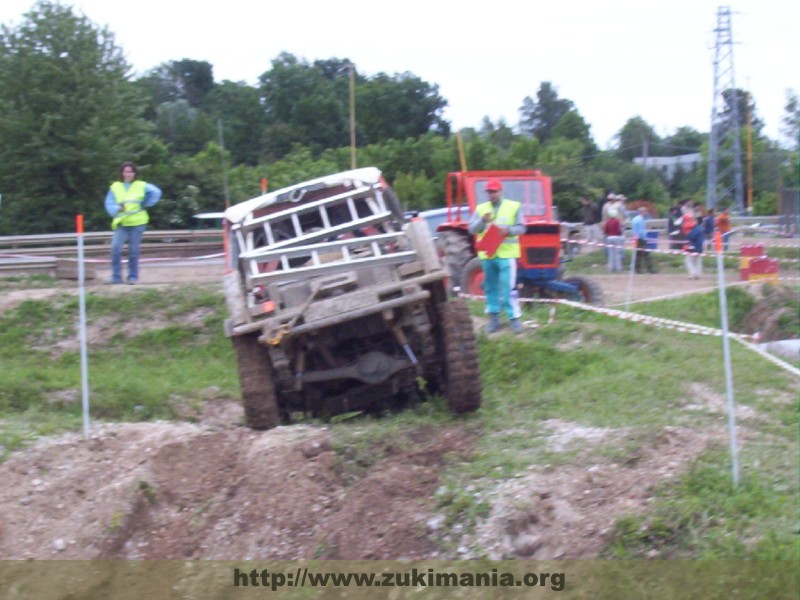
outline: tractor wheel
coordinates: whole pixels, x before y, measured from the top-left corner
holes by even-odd
[[[480,258],[475,257],[468,261],[462,272],[462,278],[460,283],[462,292],[469,295],[476,296],[485,296],[484,284],[484,273]]]
[[[449,409],[455,413],[464,413],[476,410],[481,406],[481,385],[477,345],[468,306],[464,300],[453,300],[439,304],[441,340],[443,359],[443,371],[440,376],[441,392],[447,399]]]
[[[574,299],[580,302],[593,305],[602,305],[602,289],[592,280],[584,277],[576,276],[564,278],[564,282],[576,285],[579,289],[578,297]]]
[[[466,233],[455,231],[442,231],[437,238],[437,243],[444,256],[445,262],[450,274],[450,287],[452,288],[461,284],[462,278],[462,273],[465,266],[475,255],[472,248],[472,244],[470,236]]]
[[[253,429],[262,430],[274,428],[279,424],[280,420],[275,388],[272,377],[272,371],[267,351],[258,343],[258,334],[249,334],[231,337],[237,360],[241,391],[247,425]]]

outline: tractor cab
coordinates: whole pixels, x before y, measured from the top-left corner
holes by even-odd
[[[436,229],[440,252],[446,258],[453,285],[470,294],[482,294],[482,274],[475,247],[475,240],[468,232],[469,221],[477,206],[490,200],[485,185],[491,180],[499,180],[502,184],[502,197],[520,202],[526,229],[519,237],[521,252],[517,270],[517,284],[523,294],[568,297],[596,303],[597,295],[595,291],[587,292],[585,284],[562,280],[560,266],[562,242],[561,225],[557,219],[553,205],[551,179],[537,170],[516,170],[512,171],[462,171],[448,174],[446,181],[447,218]]]

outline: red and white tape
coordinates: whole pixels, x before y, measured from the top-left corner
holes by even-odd
[[[547,324],[554,322],[556,305],[562,305],[606,315],[612,317],[658,328],[667,329],[689,334],[722,337],[724,331],[720,329],[658,317],[654,317],[615,309],[596,306],[564,299],[548,299],[526,298],[519,301],[523,302],[553,304]],[[747,348],[756,352],[771,362],[796,376],[800,378],[800,370],[751,343],[756,340],[755,336],[735,333],[729,333],[729,336]],[[484,297],[464,294],[459,294],[460,297],[476,300],[483,300]],[[542,326],[536,322],[526,321],[525,326],[529,328],[536,328]]]

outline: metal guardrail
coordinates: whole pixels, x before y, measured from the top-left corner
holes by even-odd
[[[0,274],[23,273],[45,273],[54,271],[59,263],[76,259],[78,253],[76,232],[66,234],[47,234],[12,236],[0,236]],[[192,257],[200,255],[219,253],[223,251],[222,229],[204,229],[202,230],[154,230],[145,232],[139,252],[143,258],[164,257]],[[91,232],[83,234],[84,255],[90,258],[109,257],[113,232]]]

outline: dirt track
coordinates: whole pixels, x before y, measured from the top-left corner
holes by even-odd
[[[198,559],[387,559],[410,558],[592,558],[608,541],[616,516],[648,506],[652,486],[677,475],[713,441],[723,439],[725,429],[693,430],[667,427],[632,464],[595,464],[589,458],[583,467],[570,466],[555,470],[537,468],[492,490],[486,500],[494,508],[473,533],[450,528],[432,500],[440,493],[443,461],[470,455],[475,435],[462,425],[416,432],[403,440],[388,440],[373,450],[378,458],[369,466],[330,448],[330,432],[323,426],[293,426],[257,433],[241,426],[242,408],[231,399],[210,397],[196,423],[109,424],[95,427],[89,441],[77,433],[39,441],[33,448],[14,453],[0,468],[0,556],[6,559],[93,559],[97,558]],[[624,431],[594,429],[556,420],[545,423],[550,450],[558,452],[579,448],[590,453],[593,444],[626,435]],[[713,287],[712,276],[697,282],[678,275],[644,275],[635,277],[634,300]],[[177,268],[144,265],[142,285],[161,285],[178,281],[219,282],[222,265],[204,265]],[[597,276],[610,304],[626,301],[627,276]],[[693,391],[693,400],[721,414],[723,402],[714,392],[700,387]],[[25,291],[4,295],[6,308],[25,295]],[[43,297],[63,290],[32,290],[28,297]],[[126,293],[128,286],[105,287],[111,293]]]

